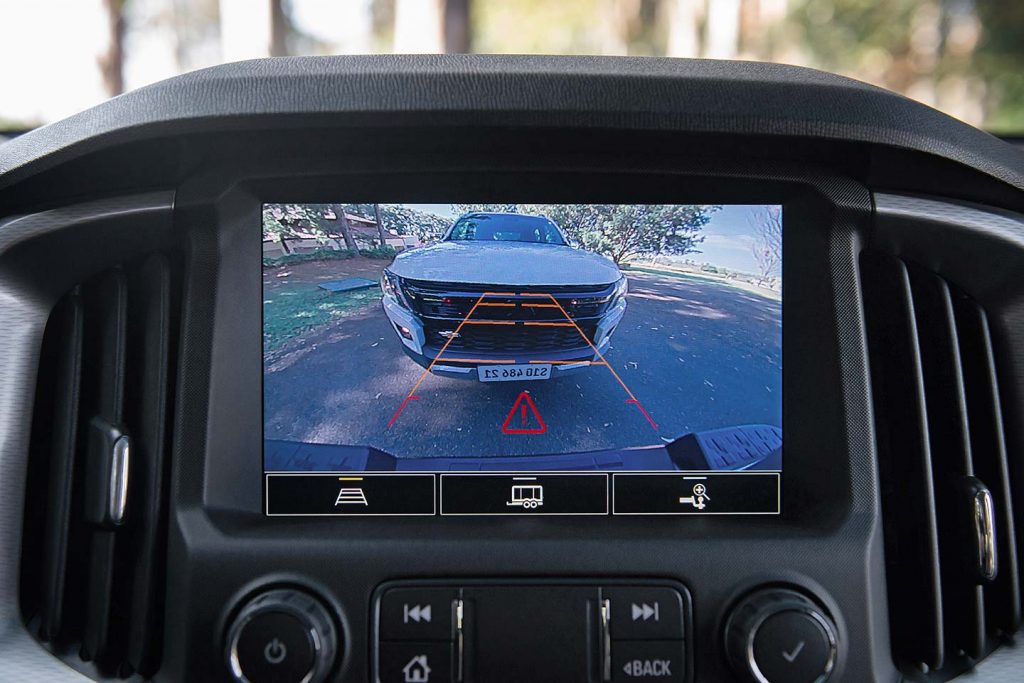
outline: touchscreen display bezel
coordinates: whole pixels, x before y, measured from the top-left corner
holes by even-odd
[[[266,516],[493,516],[497,515],[576,516],[780,515],[782,511],[782,468],[756,472],[677,469],[672,471],[637,468],[610,472],[582,472],[578,470],[540,469],[504,465],[488,476],[448,464],[449,468],[423,467],[414,472],[396,473],[393,468],[377,469],[369,465],[363,469],[307,472],[264,470],[263,503]],[[547,510],[538,500],[533,509],[518,506],[514,492],[528,479],[531,486],[548,491]],[[345,491],[359,491],[358,506],[343,506],[341,513],[307,503],[308,498],[341,500]],[[388,500],[388,504],[370,511],[363,508],[368,495],[377,500]],[[551,506],[551,494],[559,492],[573,503]],[[712,482],[720,500],[736,501],[710,507]],[[275,506],[271,505],[271,476],[274,480]],[[782,202],[774,204],[786,216]],[[661,500],[662,504],[650,504],[651,499]],[[676,489],[689,496],[676,496]],[[647,415],[638,401],[637,408]],[[588,498],[579,492],[590,492]]]

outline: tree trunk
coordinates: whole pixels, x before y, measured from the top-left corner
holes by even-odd
[[[628,32],[628,19],[623,4],[616,0],[602,0],[601,4],[596,8],[600,23],[601,37],[601,54],[622,56],[628,54],[629,37]]]
[[[380,247],[383,249],[386,245],[386,235],[382,223],[380,209],[380,205],[376,203],[374,205],[374,214],[380,241]]]
[[[124,77],[123,73],[124,57],[124,35],[125,31],[124,12],[124,0],[104,0],[103,4],[106,11],[108,31],[108,43],[106,52],[98,58],[104,87],[108,96],[113,97],[124,92]]]
[[[343,205],[337,204],[335,210],[344,241],[348,250],[359,253],[358,247],[352,234],[351,229],[345,214]]]
[[[269,0],[270,4],[270,39],[269,50],[270,56],[287,56],[288,52],[287,47],[288,19],[285,12],[283,4],[283,0]]]
[[[444,49],[445,53],[471,53],[471,35],[470,12],[471,0],[444,0],[443,33]]]
[[[655,254],[652,258],[652,263],[656,265],[658,260],[662,254],[667,242],[667,237],[663,237],[660,242],[657,250]]]

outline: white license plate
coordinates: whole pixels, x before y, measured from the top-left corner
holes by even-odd
[[[488,382],[543,380],[549,379],[551,375],[551,364],[528,364],[526,365],[478,365],[479,381]]]

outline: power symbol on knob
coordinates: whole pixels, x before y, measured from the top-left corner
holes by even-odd
[[[264,649],[264,656],[267,662],[271,664],[279,664],[284,661],[287,655],[287,648],[279,639],[275,638],[268,643]]]
[[[281,588],[270,590],[258,595],[242,606],[227,633],[225,645],[225,659],[235,683],[324,683],[340,654],[340,635],[334,624],[332,616],[318,599],[297,589]]]

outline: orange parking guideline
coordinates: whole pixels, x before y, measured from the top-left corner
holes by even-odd
[[[574,320],[568,314],[558,301],[552,295],[548,294],[552,301],[566,317],[593,350],[598,357],[605,363],[612,374],[633,401],[637,400],[628,387],[619,376],[612,367],[606,360],[597,348],[586,335]]]
[[[551,300],[551,304],[519,304],[525,306],[557,308],[568,322],[550,322],[528,321],[523,324],[529,326],[547,326],[574,327],[601,361],[528,361],[532,364],[574,364],[605,365],[629,397],[628,403],[635,404],[656,431],[656,424],[612,366],[570,315],[551,293],[520,292],[518,296],[539,297],[546,297]],[[482,324],[515,325],[516,321],[470,321],[469,319],[480,306],[514,306],[515,304],[482,303],[485,296],[517,296],[510,292],[483,292],[435,357],[424,371],[389,423],[389,428],[402,412],[409,400],[419,400],[414,394],[452,342],[458,335],[465,324]],[[504,364],[514,363],[514,360],[444,359],[450,362],[462,362]]]
[[[484,293],[479,297],[465,317],[459,324],[456,329],[454,334],[445,342],[441,349],[422,374],[409,394],[409,398],[413,396],[426,377],[447,348],[458,335],[466,321],[475,311],[487,293]]]

